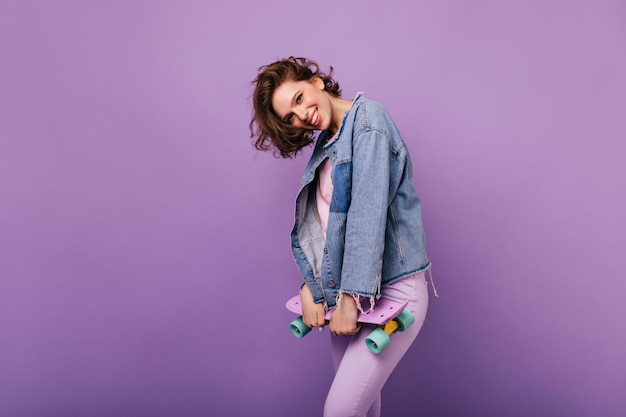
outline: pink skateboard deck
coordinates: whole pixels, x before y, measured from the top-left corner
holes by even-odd
[[[367,313],[358,313],[357,322],[362,323],[380,325],[384,324],[397,317],[408,304],[408,300],[402,303],[398,303],[382,297],[371,312]],[[302,315],[302,309],[300,296],[296,295],[287,301],[286,306],[287,309],[295,314]],[[325,319],[329,320],[334,309],[331,309],[326,312]]]
[[[390,335],[396,331],[403,331],[414,323],[415,318],[411,312],[406,308],[408,301],[401,303],[395,302],[382,297],[371,312],[367,313],[358,313],[357,322],[377,325],[377,328],[367,336],[365,341],[370,351],[376,354],[380,354],[390,343]],[[287,301],[286,306],[288,310],[300,316],[290,323],[290,328],[293,335],[298,338],[304,337],[312,329],[305,325],[302,319],[302,308],[300,296],[296,295]],[[334,309],[326,311],[325,319],[328,322]]]

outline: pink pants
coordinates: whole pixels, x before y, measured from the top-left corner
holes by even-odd
[[[381,391],[387,379],[417,336],[425,319],[428,303],[427,281],[424,272],[413,276],[405,278],[382,288],[382,296],[397,301],[409,300],[409,309],[415,316],[415,323],[403,332],[392,333],[390,345],[378,355],[374,354],[368,349],[364,339],[376,326],[363,325],[359,333],[352,336],[331,336],[332,359],[336,373],[324,406],[324,417],[379,417],[381,410]]]

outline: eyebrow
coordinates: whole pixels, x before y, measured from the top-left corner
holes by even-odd
[[[300,90],[296,90],[296,91],[293,96],[292,98],[291,105],[292,103],[292,107],[297,97],[300,93]]]

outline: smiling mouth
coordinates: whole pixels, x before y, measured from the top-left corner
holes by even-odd
[[[319,119],[319,110],[316,108],[312,116],[309,121],[309,124],[315,127],[317,127]]]

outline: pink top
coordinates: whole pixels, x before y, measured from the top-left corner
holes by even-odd
[[[328,222],[331,198],[332,198],[333,186],[331,176],[332,165],[329,157],[320,166],[318,169],[318,177],[316,193],[317,209],[319,214],[321,226],[325,237]]]

